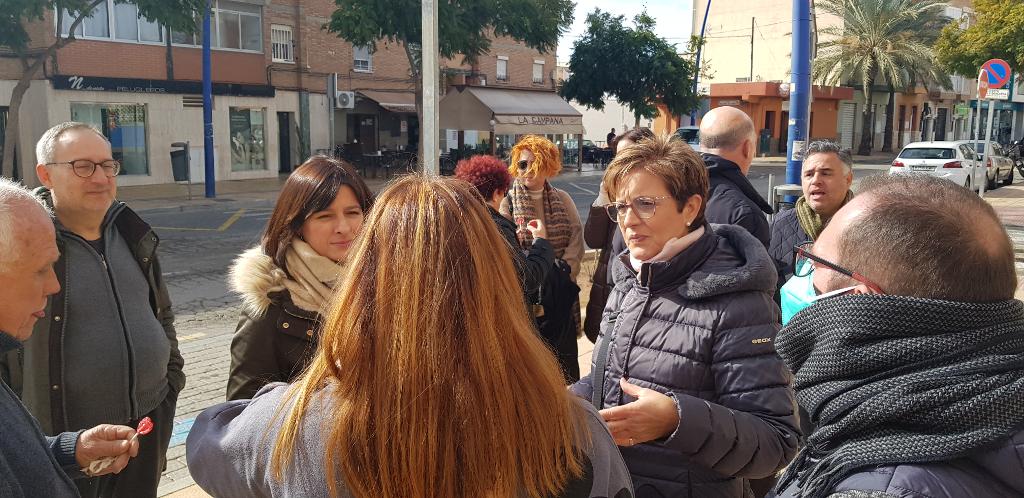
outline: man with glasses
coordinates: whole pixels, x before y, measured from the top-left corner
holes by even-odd
[[[116,201],[116,176],[121,170],[105,137],[86,124],[71,122],[58,125],[47,131],[37,144],[37,176],[44,186],[35,191],[38,198],[52,209],[60,258],[54,267],[61,289],[48,300],[45,317],[38,320],[23,350],[6,356],[0,370],[48,435],[80,430],[104,423],[134,426],[144,417],[152,418],[154,431],[140,440],[139,455],[120,473],[75,482],[84,497],[105,496],[155,497],[171,433],[177,397],[185,383],[168,294],[156,255],[158,239],[150,226],[122,202]]]
[[[796,247],[796,277],[784,287],[783,304],[786,308],[788,291],[794,298],[788,322],[776,339],[776,349],[793,373],[798,403],[808,412],[812,429],[804,447],[779,482],[777,497],[826,497],[838,492],[939,498],[1024,496],[1024,355],[1024,304],[1014,298],[1017,285],[1013,245],[992,207],[968,190],[943,179],[917,175],[881,175],[864,180],[856,197],[837,212],[813,245]],[[803,281],[807,284],[789,288],[793,281]]]

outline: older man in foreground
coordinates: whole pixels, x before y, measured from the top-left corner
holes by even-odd
[[[69,477],[85,477],[79,470],[104,457],[115,457],[113,463],[100,473],[120,472],[138,451],[138,441],[133,439],[135,432],[130,427],[103,424],[84,431],[62,433],[52,437],[43,436],[37,423],[6,384],[0,381],[0,497],[75,497],[80,495]],[[59,255],[55,240],[55,231],[49,215],[28,190],[4,178],[0,178],[0,353],[16,350],[31,335],[35,322],[44,315],[48,296],[60,289],[53,267]]]

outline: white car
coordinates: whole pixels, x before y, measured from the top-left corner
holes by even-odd
[[[1001,168],[993,168],[993,161],[998,161],[992,148],[994,144],[990,143],[990,156],[984,177],[982,177],[981,158],[979,154],[975,154],[973,140],[955,141],[917,142],[906,145],[889,168],[889,174],[912,173],[927,174],[946,179],[970,189],[979,190],[981,178],[987,179],[987,189],[993,188],[999,180],[1007,181],[1003,176],[1008,176],[1012,182],[1012,167],[1006,173]]]

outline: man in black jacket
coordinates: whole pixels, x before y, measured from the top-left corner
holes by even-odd
[[[772,213],[772,208],[760,195],[746,177],[755,156],[757,139],[753,123],[746,113],[734,107],[725,106],[713,109],[703,117],[700,127],[700,147],[709,175],[710,187],[706,210],[706,218],[710,223],[739,225],[744,228],[758,239],[767,248],[770,242],[770,232],[766,215]]]
[[[6,383],[0,380],[0,497],[75,497],[79,495],[70,477],[85,477],[78,469],[86,468],[97,459],[109,456],[116,459],[101,473],[120,472],[138,450],[138,441],[130,441],[135,432],[128,426],[102,425],[84,431],[64,432],[51,437],[44,436],[36,422]],[[32,333],[33,325],[45,315],[47,297],[61,290],[53,268],[59,256],[55,242],[56,234],[46,212],[26,188],[0,177],[0,354],[17,350]]]

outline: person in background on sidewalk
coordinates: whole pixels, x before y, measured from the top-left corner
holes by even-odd
[[[774,217],[771,226],[771,242],[768,250],[778,270],[780,288],[793,276],[793,259],[794,247],[808,241],[815,241],[835,213],[852,199],[853,165],[851,154],[834,141],[812,141],[806,148],[801,174],[802,196],[797,200],[794,209],[783,210]],[[790,317],[783,315],[783,321],[787,322]]]
[[[539,331],[558,357],[568,383],[579,380],[577,339],[582,333],[579,292],[576,282],[584,252],[581,222],[573,201],[567,193],[552,186],[547,180],[557,175],[562,167],[561,155],[558,148],[547,139],[534,135],[526,135],[512,148],[512,165],[509,172],[515,177],[511,192],[502,202],[499,212],[516,223],[520,245],[525,251],[532,247],[532,235],[527,228],[528,220],[539,219],[546,229],[547,237],[555,252],[556,264],[549,273],[541,297],[542,305],[532,307]]]
[[[614,141],[616,137],[616,131],[613,127],[610,132],[606,136],[606,147],[614,150]]]
[[[69,476],[84,477],[80,470],[101,458],[115,457],[114,461],[102,474],[120,472],[138,452],[139,442],[132,439],[136,431],[126,426],[100,425],[84,431],[64,432],[52,437],[44,436],[37,423],[4,381],[0,380],[0,496],[7,498],[31,498],[38,497],[59,498],[80,496]],[[59,258],[54,227],[47,212],[28,189],[0,176],[0,354],[15,351],[33,333],[33,325],[45,314],[47,298],[61,289],[53,267]]]
[[[707,171],[700,157],[683,141],[666,135],[642,141],[620,151],[604,175],[604,186],[611,201],[607,215],[617,222],[629,249],[614,262],[615,285],[606,307],[590,375],[571,387],[572,391],[600,409],[630,469],[638,497],[667,497],[738,498],[751,496],[748,480],[771,476],[786,465],[797,450],[799,432],[790,375],[772,345],[778,330],[778,310],[771,297],[775,287],[776,272],[762,244],[744,229],[731,225],[709,225],[704,218],[704,203],[708,190]]]
[[[208,408],[196,420],[186,442],[188,466],[197,484],[217,497],[265,496],[386,498],[413,497],[633,497],[628,471],[597,411],[566,391],[558,365],[536,333],[519,291],[518,277],[503,240],[474,188],[465,182],[445,177],[406,176],[396,181],[379,196],[350,259],[351,271],[333,300],[316,357],[294,385],[268,385],[251,400],[234,401]]]
[[[454,176],[473,185],[481,195],[497,227],[509,245],[513,262],[520,276],[524,296],[528,304],[540,303],[540,289],[555,262],[554,250],[546,239],[547,233],[539,219],[526,225],[532,234],[533,242],[527,254],[521,250],[517,235],[517,228],[514,223],[500,214],[498,210],[512,183],[512,178],[508,171],[508,165],[496,157],[487,155],[477,155],[460,161],[457,165]]]
[[[241,317],[231,344],[231,363],[227,389],[227,400],[251,398],[261,387],[272,382],[290,382],[304,369],[316,351],[325,305],[344,273],[344,262],[359,233],[365,214],[372,204],[372,193],[351,166],[341,161],[322,156],[314,156],[294,171],[285,182],[258,246],[247,250],[236,259],[230,271],[230,287],[244,299]]]
[[[76,431],[106,423],[134,426],[146,416],[155,424],[152,433],[139,440],[139,454],[119,474],[75,481],[83,497],[155,497],[173,427],[177,397],[185,385],[184,362],[178,348],[171,303],[157,257],[158,239],[152,228],[124,203],[116,200],[116,177],[122,165],[113,158],[110,142],[97,130],[83,123],[67,122],[50,128],[36,144],[37,175],[42,185],[35,194],[53,213],[60,258],[54,266],[61,290],[49,298],[46,316],[38,320],[22,351],[9,353],[0,367],[9,377],[11,386],[48,435]]]
[[[757,137],[753,123],[745,112],[730,106],[714,108],[703,117],[700,126],[700,149],[709,175],[710,189],[706,215],[709,223],[738,225],[744,228],[758,239],[767,248],[770,242],[770,232],[766,214],[772,214],[772,208],[754,188],[746,176],[756,155]]]
[[[799,310],[778,336],[776,348],[794,374],[797,399],[810,415],[814,431],[779,483],[777,497],[822,498],[838,492],[938,498],[1024,496],[1024,303],[1013,298],[1017,286],[1013,246],[993,208],[974,193],[947,180],[923,175],[880,175],[864,180],[855,198],[836,213],[814,244],[800,247],[796,267],[804,292],[782,302]]]
[[[584,230],[584,240],[589,247],[600,249],[597,266],[593,276],[583,327],[585,334],[591,342],[596,342],[599,333],[603,310],[614,283],[608,270],[609,262],[613,256],[618,256],[626,247],[618,227],[606,214],[606,205],[610,202],[602,183],[597,197],[593,203]],[[612,140],[610,144],[613,154],[641,140],[654,137],[653,132],[648,128],[635,128]]]

